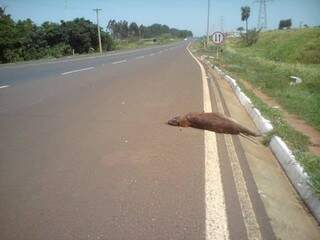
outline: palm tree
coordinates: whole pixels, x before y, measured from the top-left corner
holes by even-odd
[[[250,7],[248,6],[243,6],[245,7],[241,7],[241,19],[242,21],[246,21],[246,40],[248,44],[248,19],[250,16]]]

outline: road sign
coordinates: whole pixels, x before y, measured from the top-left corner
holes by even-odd
[[[214,32],[212,35],[212,39],[213,43],[219,45],[223,44],[224,40],[224,38],[225,38],[223,33],[221,32]]]

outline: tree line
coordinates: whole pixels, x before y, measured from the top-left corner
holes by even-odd
[[[97,25],[90,21],[83,18],[77,18],[71,21],[60,21],[59,23],[49,22],[45,22],[39,26],[30,19],[14,21],[9,14],[6,14],[5,9],[0,7],[0,63],[4,63],[29,60],[38,59],[46,57],[59,57],[69,55],[73,53],[80,54],[93,52],[97,51],[99,47],[97,29]],[[183,30],[183,31],[167,27],[166,25],[156,24],[146,27],[142,25],[139,26],[135,23],[128,24],[128,21],[119,21],[111,20],[106,28],[111,32],[105,31],[101,27],[101,33],[102,47],[104,51],[108,51],[116,49],[117,45],[117,41],[132,37],[142,38],[159,36],[164,33],[169,33],[176,37],[182,37],[192,36],[192,32]]]
[[[125,39],[130,37],[145,38],[151,38],[159,36],[165,34],[173,36],[171,37],[183,38],[192,37],[193,35],[191,31],[185,30],[179,30],[175,28],[170,28],[166,25],[159,24],[157,23],[150,26],[146,26],[142,25],[138,26],[138,24],[134,22],[128,23],[127,21],[123,20],[117,21],[113,19],[108,22],[107,27],[111,34],[114,39]]]

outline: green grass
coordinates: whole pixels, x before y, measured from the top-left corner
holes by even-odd
[[[224,58],[221,62],[227,70],[234,73],[242,78],[247,80],[259,88],[268,95],[273,97],[289,112],[297,114],[301,118],[305,120],[320,131],[320,65],[318,66],[293,65],[284,63],[278,63],[256,57],[248,56],[240,53],[236,53],[226,50],[224,54]],[[303,83],[292,87],[290,84],[291,81],[290,76],[297,76],[301,78]]]
[[[298,162],[299,161],[310,178],[309,184],[310,184],[316,194],[320,197],[320,157],[312,154],[308,152],[309,138],[300,132],[297,131],[292,127],[284,120],[281,112],[277,109],[271,108],[267,105],[251,91],[246,88],[239,80],[238,83],[242,90],[252,101],[254,105],[261,111],[262,115],[271,121],[273,126],[274,126],[274,130],[266,135],[263,141],[265,145],[268,145],[272,137],[272,136],[276,135],[280,137],[287,143],[289,147],[293,152]]]
[[[173,43],[178,41],[181,40],[181,39],[163,36],[161,36],[156,38],[142,39],[133,38],[131,39],[121,40],[117,41],[116,45],[116,49],[118,50],[129,49],[141,48],[150,46],[166,44]],[[156,39],[155,43],[154,40],[154,39]]]
[[[265,137],[264,142],[267,145],[273,135],[278,135],[286,142],[310,177],[310,184],[318,196],[320,196],[320,156],[311,155],[308,150],[309,138],[296,130],[287,123],[278,109],[271,108],[267,105],[252,92],[245,88],[241,81],[247,81],[278,101],[287,111],[296,114],[320,131],[320,64],[307,64],[311,57],[320,53],[318,49],[309,56],[299,59],[300,63],[291,63],[296,61],[297,53],[293,54],[292,52],[301,52],[303,48],[298,40],[310,38],[311,46],[318,38],[320,29],[306,29],[298,31],[278,31],[262,33],[258,42],[250,47],[246,47],[237,39],[229,40],[224,47],[219,59],[215,59],[213,63],[220,66],[225,71],[236,79],[241,80],[238,82],[243,90],[265,117],[271,121],[275,129]],[[206,49],[203,48],[203,43],[199,40],[193,47],[193,51],[196,51],[198,55],[209,55],[216,56],[216,47],[212,46]],[[293,75],[302,78],[303,83],[295,86],[290,86],[290,76]],[[274,39],[275,43],[268,45],[270,38]]]
[[[257,43],[250,48],[250,51],[257,53],[259,57],[263,57],[267,59],[277,61],[289,63],[316,64],[320,64],[320,28],[307,28],[309,29],[289,30],[273,31],[265,32],[261,33],[260,37]]]
[[[275,31],[262,33],[258,42],[250,47],[243,47],[243,44],[238,39],[229,40],[224,48],[222,56],[217,63],[223,65],[225,69],[248,81],[279,102],[288,112],[295,114],[320,131],[320,64],[290,63],[297,56],[302,56],[305,46],[310,44],[313,46],[314,42],[318,41],[318,48],[314,48],[308,56],[302,58],[307,62],[316,55],[320,55],[320,28],[307,29],[292,31]],[[297,76],[301,78],[303,83],[295,86],[290,86],[291,81],[290,76]],[[274,39],[272,44],[268,45],[269,39]],[[305,45],[300,42],[305,39]],[[279,61],[284,58],[288,61]],[[212,52],[215,49],[208,49]],[[270,59],[277,58],[277,61]]]

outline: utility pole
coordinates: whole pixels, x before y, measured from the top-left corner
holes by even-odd
[[[100,33],[99,20],[99,11],[103,10],[101,9],[100,9],[96,8],[98,9],[93,9],[93,11],[96,11],[97,21],[98,38],[99,42],[99,46],[100,54],[102,54],[102,50],[101,37]]]
[[[224,20],[223,16],[221,16],[220,23],[220,30],[223,34],[224,32]]]
[[[208,47],[209,43],[209,29],[210,15],[210,0],[208,0],[208,6],[207,21],[207,34],[206,47]]]

